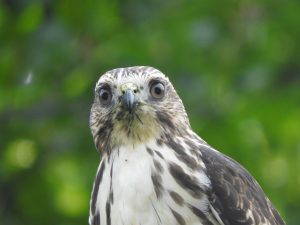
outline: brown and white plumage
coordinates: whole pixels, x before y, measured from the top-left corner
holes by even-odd
[[[90,216],[89,221],[90,225],[152,225],[156,224],[169,225],[210,225],[215,224],[224,225],[261,224],[280,225],[284,224],[278,213],[255,180],[243,167],[233,160],[212,148],[192,131],[188,118],[181,100],[167,77],[158,70],[151,67],[136,67],[122,68],[109,71],[99,78],[95,90],[95,99],[91,110],[90,125],[95,144],[101,156],[101,160],[95,180],[91,199]]]

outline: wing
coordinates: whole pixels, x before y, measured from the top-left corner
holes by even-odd
[[[210,178],[212,186],[209,194],[209,200],[213,208],[225,225],[241,225],[260,224],[281,225],[285,224],[278,213],[269,200],[259,185],[246,169],[232,159],[208,147],[201,147],[202,159],[206,166],[208,177]]]

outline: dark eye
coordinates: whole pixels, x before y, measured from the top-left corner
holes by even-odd
[[[100,101],[103,105],[106,105],[110,103],[112,99],[112,94],[110,88],[106,87],[102,87],[104,88],[100,88],[98,92],[99,93],[99,97]]]
[[[160,99],[164,97],[165,93],[165,88],[164,84],[158,81],[157,81],[153,83],[150,88],[150,94],[151,94],[153,98],[158,99]]]

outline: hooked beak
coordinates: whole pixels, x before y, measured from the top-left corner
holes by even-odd
[[[126,109],[131,113],[135,110],[137,103],[136,98],[133,92],[133,90],[129,89],[127,89],[123,95],[122,98],[122,103],[125,109]]]

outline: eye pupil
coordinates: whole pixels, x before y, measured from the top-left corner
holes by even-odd
[[[103,100],[107,100],[109,97],[109,96],[108,92],[103,92],[101,96]]]
[[[157,86],[156,86],[154,90],[155,94],[160,95],[162,91],[161,87]]]

